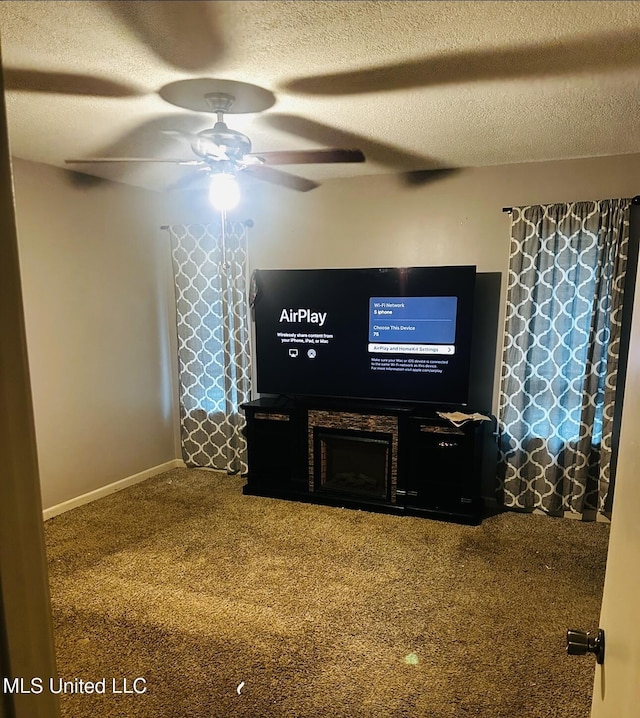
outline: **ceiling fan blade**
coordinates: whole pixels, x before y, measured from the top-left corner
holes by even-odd
[[[165,0],[161,2],[114,2],[110,0],[104,0],[101,4],[119,20],[157,56],[171,67],[191,72],[208,68],[223,54],[225,44],[214,17],[217,3],[203,2],[195,0]]]
[[[10,90],[97,97],[132,97],[147,94],[135,86],[103,78],[82,74],[33,70],[18,68],[4,68],[4,75],[5,87]]]
[[[263,165],[258,165],[254,166],[248,166],[243,169],[242,173],[260,180],[283,186],[294,190],[304,192],[309,191],[319,186],[319,184],[311,180],[288,173]]]
[[[366,157],[361,150],[353,149],[347,149],[327,148],[329,149],[284,151],[254,152],[244,156],[249,157],[255,157],[263,161],[268,165],[304,164],[321,163],[341,163],[364,162]]]
[[[144,122],[133,128],[113,142],[88,148],[84,152],[90,156],[83,158],[83,163],[93,159],[106,160],[142,160],[165,161],[164,158],[175,159],[180,162],[195,161],[199,159],[193,153],[190,146],[183,143],[177,144],[175,139],[171,139],[163,134],[163,130],[172,130],[186,134],[199,131],[202,127],[203,120],[199,117],[181,114],[170,114],[160,116]]]
[[[335,128],[301,117],[287,114],[275,113],[269,113],[263,117],[261,121],[267,123],[270,127],[315,141],[330,144],[360,146],[368,159],[387,166],[395,167],[405,173],[409,172],[414,175],[414,181],[406,184],[417,186],[420,182],[418,173],[443,169],[432,159],[424,156],[411,154],[395,146],[373,140]]]
[[[76,159],[66,159],[65,164],[83,164],[106,163],[157,163],[174,164],[186,166],[196,166],[204,164],[202,161],[194,159],[168,159],[150,158],[128,157],[100,157],[96,158]]]
[[[383,65],[354,71],[299,78],[283,84],[282,90],[315,95],[347,95],[435,86],[443,84],[516,78],[557,76],[568,73],[598,71],[615,68],[638,67],[640,60],[638,49],[640,35],[636,30],[586,35],[576,38],[565,37],[551,42],[523,45],[513,48],[489,48],[421,58],[390,65]]]

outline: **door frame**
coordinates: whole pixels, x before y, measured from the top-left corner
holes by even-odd
[[[0,718],[57,718],[59,714],[58,698],[48,690],[49,679],[55,677],[56,671],[37,455],[22,298],[12,177],[0,50],[0,374],[0,455],[2,459],[2,479],[0,483],[0,671]],[[15,692],[5,691],[4,677],[11,680],[23,678]],[[40,679],[41,683],[30,683],[33,678]]]

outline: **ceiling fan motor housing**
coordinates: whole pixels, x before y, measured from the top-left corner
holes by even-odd
[[[196,154],[206,160],[222,160],[241,161],[245,154],[250,153],[252,148],[250,139],[241,132],[228,128],[224,122],[218,121],[213,128],[203,130],[198,133],[196,141],[192,145],[192,149]]]

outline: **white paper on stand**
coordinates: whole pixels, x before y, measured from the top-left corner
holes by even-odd
[[[491,418],[485,415],[478,413],[469,414],[457,411],[455,412],[437,412],[438,416],[451,422],[455,427],[459,427],[469,421],[491,421]]]

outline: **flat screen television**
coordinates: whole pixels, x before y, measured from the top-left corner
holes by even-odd
[[[254,307],[257,389],[260,394],[416,402],[464,406],[468,399],[472,325],[476,268],[472,266],[443,266],[439,267],[257,270],[254,276]]]

